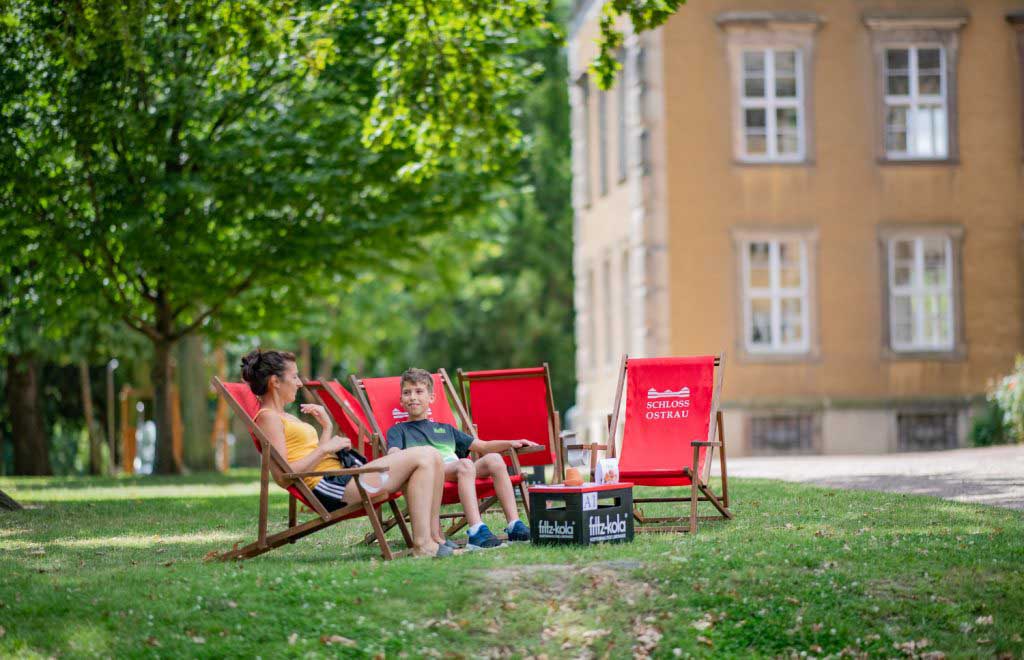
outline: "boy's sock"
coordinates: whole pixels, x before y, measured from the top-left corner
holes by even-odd
[[[516,518],[510,520],[506,528],[506,531],[511,530],[516,523],[520,521],[520,518],[516,517]]]
[[[468,533],[469,535],[473,535],[477,533],[483,525],[483,523],[482,522],[475,525],[470,526],[468,529]]]

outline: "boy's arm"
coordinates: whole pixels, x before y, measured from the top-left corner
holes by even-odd
[[[498,440],[486,441],[478,439],[474,439],[470,445],[469,449],[480,454],[505,452],[510,449],[539,446],[539,444],[526,439],[514,440]]]
[[[405,446],[404,437],[398,426],[394,426],[386,433],[387,454],[390,455],[402,450]]]

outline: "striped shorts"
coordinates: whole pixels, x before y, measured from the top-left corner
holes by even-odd
[[[342,476],[326,476],[321,479],[313,489],[313,492],[328,511],[333,511],[348,505],[344,500],[344,494],[346,486],[353,477],[352,475],[344,475]]]

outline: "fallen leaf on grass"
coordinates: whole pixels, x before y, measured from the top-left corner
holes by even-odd
[[[160,647],[161,645],[160,641],[156,638],[152,636],[147,637],[145,641],[146,645],[153,647]]]
[[[800,600],[796,598],[791,596],[787,596],[785,599],[787,603],[789,603],[795,605],[799,605],[801,601]]]
[[[713,643],[712,640],[704,636],[697,636],[697,642],[705,645],[709,647],[713,647]]]
[[[823,648],[819,645],[814,645],[810,646],[810,650],[815,653],[819,653],[819,654],[823,652]]]
[[[203,561],[208,562],[213,560],[219,557],[219,553],[215,550],[211,550],[210,552],[206,553],[203,557]]]
[[[289,645],[295,645],[298,639],[298,634],[294,632],[290,635],[289,634],[288,641],[287,639]]]
[[[324,635],[319,638],[322,644],[329,645],[338,644],[351,647],[356,646],[356,642],[355,641],[340,635]]]
[[[993,618],[992,614],[987,616],[980,616],[976,618],[975,623],[977,625],[993,625]]]
[[[175,563],[174,560],[170,560],[168,561],[163,563],[162,565],[165,567],[169,567],[173,565]]]
[[[987,638],[980,638],[976,640],[976,644],[981,645],[987,645],[992,643],[992,640]]]
[[[238,607],[237,602],[233,601],[234,600],[230,600],[228,601],[227,602],[227,606],[232,609],[234,609]]]
[[[894,642],[893,647],[907,655],[912,657],[918,655],[917,651],[929,646],[930,642],[927,638],[916,641],[912,640],[902,643]]]
[[[712,622],[705,620],[699,620],[691,623],[692,628],[693,626],[697,631],[702,631],[706,630],[712,626]]]
[[[194,636],[190,639],[196,644],[205,644],[206,641],[204,637],[198,636]]]
[[[6,633],[6,631],[4,627],[2,626],[0,626],[0,638],[4,637]]]

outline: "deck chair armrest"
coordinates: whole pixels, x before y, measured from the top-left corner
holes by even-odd
[[[703,441],[693,441],[690,443],[691,447],[721,447],[723,443],[715,441],[711,442]]]
[[[565,445],[565,450],[583,450],[588,451],[594,449],[601,451],[607,450],[609,445],[590,443],[580,444]]]
[[[380,466],[373,466],[371,467],[364,467],[334,470],[301,472],[295,473],[286,473],[281,476],[287,478],[297,479],[314,476],[337,476],[354,475],[368,473],[379,473],[388,472],[391,468]]]
[[[511,455],[513,452],[518,455],[528,454],[540,452],[545,450],[544,445],[539,445],[535,446],[531,446],[518,448],[509,448],[499,453],[505,455]]]
[[[563,439],[568,438],[574,438],[577,436],[577,432],[573,430],[564,430],[559,433],[559,438]]]

